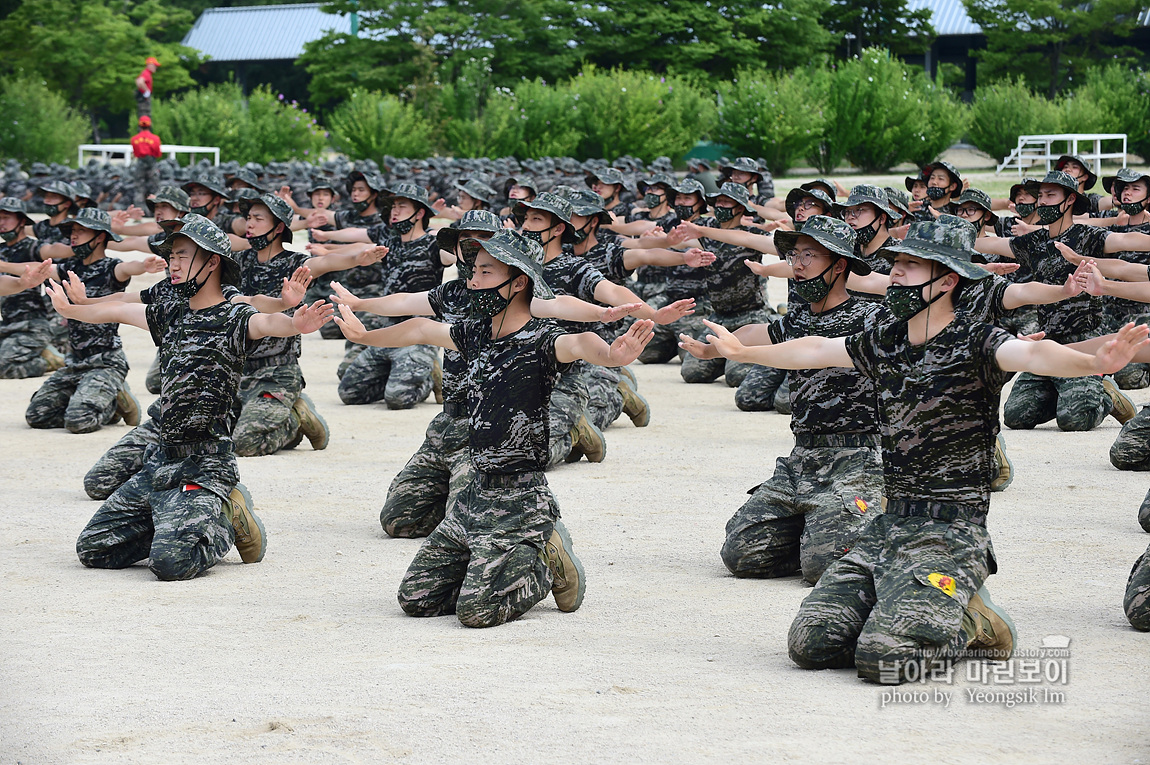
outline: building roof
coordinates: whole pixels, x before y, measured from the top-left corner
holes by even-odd
[[[932,24],[938,36],[970,35],[982,34],[981,28],[968,17],[966,9],[962,0],[908,0],[907,5],[908,9],[912,11],[927,8],[933,12]]]
[[[327,31],[350,33],[350,21],[348,16],[323,13],[321,3],[211,8],[205,10],[182,41],[184,45],[198,50],[216,62],[229,62],[280,60],[294,60],[304,53],[304,44],[322,37]]]

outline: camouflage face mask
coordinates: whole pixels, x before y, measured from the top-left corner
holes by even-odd
[[[371,206],[375,199],[374,194],[361,202],[352,202],[352,208],[357,215],[362,215],[366,209]]]
[[[513,281],[515,277],[511,276],[504,282],[494,287],[479,289],[470,289],[468,293],[469,307],[472,313],[487,318],[492,318],[507,308],[512,299],[503,296],[500,291]]]
[[[735,208],[730,207],[716,206],[714,213],[716,221],[720,223],[725,223],[731,221],[736,217],[735,212]]]
[[[659,206],[663,200],[663,195],[652,193],[646,193],[643,198],[644,205],[649,209],[653,209]]]
[[[824,270],[817,275],[803,280],[794,280],[792,283],[798,296],[808,303],[817,304],[823,301],[828,295],[837,276],[828,284],[824,277],[834,266],[837,259],[831,262]]]
[[[1039,223],[1043,225],[1048,225],[1053,223],[1062,218],[1065,212],[1062,208],[1062,202],[1054,205],[1037,205],[1036,208]]]
[[[71,248],[74,256],[84,258],[88,257],[94,252],[98,245],[97,240],[100,234],[98,234],[88,241],[77,245],[72,245]]]
[[[3,242],[8,243],[14,240],[17,237],[19,229],[23,226],[16,227],[18,228],[7,231],[0,231],[0,238]]]
[[[930,200],[934,201],[938,201],[947,196],[948,192],[947,188],[937,187],[927,187],[927,195]]]
[[[945,294],[941,292],[928,301],[923,297],[923,289],[946,276],[946,272],[926,282],[915,285],[889,285],[885,295],[885,300],[896,320],[903,321],[909,320],[928,308],[932,304],[940,299]]]
[[[415,213],[414,213],[407,218],[390,224],[391,229],[392,228],[401,235],[405,235],[411,232],[415,226]]]
[[[265,234],[245,237],[253,250],[260,252],[267,249],[275,238],[275,226]]]
[[[1143,212],[1145,208],[1144,207],[1146,200],[1141,200],[1141,201],[1130,203],[1119,203],[1119,206],[1123,211],[1132,216],[1137,215]]]
[[[1025,218],[1033,214],[1037,207],[1037,203],[1015,203],[1015,212],[1019,218]]]

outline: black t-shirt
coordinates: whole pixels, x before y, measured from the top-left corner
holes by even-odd
[[[853,368],[789,370],[792,411],[791,429],[796,434],[878,434],[877,397],[874,382]],[[881,303],[850,298],[846,302],[821,313],[812,313],[808,303],[794,307],[780,320],[767,326],[771,342],[776,344],[803,337],[814,336],[831,338],[851,336],[892,320],[889,310]]]
[[[464,280],[456,279],[444,283],[428,291],[428,299],[437,320],[453,325],[460,324],[468,318],[469,305],[468,292]],[[445,402],[462,402],[465,397],[464,380],[467,369],[466,362],[458,351],[445,349],[442,367],[442,392]]]
[[[309,257],[307,253],[285,250],[271,258],[267,263],[261,263],[256,250],[250,249],[234,255],[240,266],[241,277],[240,292],[247,296],[262,295],[277,298],[282,294],[283,278],[290,278],[297,268],[305,264]],[[251,360],[266,358],[286,354],[291,354],[298,358],[301,352],[300,337],[296,335],[291,337],[267,337],[260,339],[248,354]],[[294,315],[294,308],[283,313]]]
[[[979,280],[967,280],[959,295],[955,313],[962,313],[968,321],[998,324],[1003,317],[1010,313],[1004,305],[1005,292],[1011,283],[1001,276],[991,274],[990,276]]]
[[[994,459],[994,441],[999,429],[998,417],[1001,389],[1012,375],[999,367],[994,353],[1012,337],[1004,330],[982,322],[970,322],[960,317],[923,345],[913,345],[907,340],[907,322],[892,322],[846,339],[846,348],[856,368],[877,385],[886,495],[890,499],[920,500],[988,506],[991,478],[997,471]]]
[[[67,244],[70,242],[70,234],[65,232],[64,228],[50,223],[48,219],[42,219],[33,223],[33,232],[36,239],[43,244],[54,244],[58,243]]]
[[[559,256],[543,264],[544,279],[555,294],[572,296],[591,303],[596,303],[595,290],[600,283],[608,280],[592,263],[581,257],[573,255],[568,247]],[[594,329],[577,322],[562,321],[557,324],[568,332],[580,332]]]
[[[764,307],[761,279],[745,265],[748,260],[759,261],[761,254],[753,250],[709,239],[703,236],[702,246],[716,255],[716,260],[711,265],[696,269],[681,268],[698,273],[695,278],[702,277],[704,294],[709,297],[712,307],[717,313],[732,314],[760,309]],[[708,228],[720,228],[715,218],[705,218],[698,221],[698,225]],[[741,226],[737,230],[747,230]]]
[[[36,319],[47,319],[49,315],[40,286],[0,298],[0,314],[4,323],[12,323]],[[26,237],[10,244],[0,243],[0,260],[10,263],[38,263],[39,241]]]
[[[548,462],[550,396],[556,381],[568,365],[556,360],[555,341],[565,333],[554,323],[533,318],[518,331],[498,339],[491,339],[491,320],[468,320],[452,326],[450,336],[467,364],[466,393],[469,416],[469,438],[471,458],[475,469],[485,473],[508,474],[543,470]]]
[[[404,242],[397,236],[387,243],[390,251],[380,264],[382,271],[382,294],[415,293],[428,291],[440,285],[443,280],[444,267],[440,258],[440,250],[436,237],[430,234],[425,234],[410,241]]]
[[[71,273],[75,273],[84,284],[88,296],[92,298],[102,297],[118,292],[123,292],[130,280],[119,281],[115,275],[115,268],[122,262],[118,259],[105,256],[90,264],[84,264],[84,258],[75,256],[56,265],[61,282],[66,281]],[[67,324],[72,358],[78,361],[109,351],[119,350],[122,346],[118,323],[94,324],[70,320]]]
[[[1050,237],[1046,229],[1040,229],[1024,236],[1011,239],[1010,246],[1019,262],[1032,273],[1031,280],[1061,286],[1077,267],[1068,261],[1055,249],[1054,242],[1062,242],[1084,257],[1093,259],[1106,258],[1104,247],[1108,233],[1102,229],[1081,224],[1074,224],[1058,236]],[[1063,342],[1075,341],[1097,334],[1102,324],[1102,299],[1084,292],[1077,296],[1051,305],[1037,305],[1039,327],[1046,332],[1047,339]]]
[[[161,301],[149,304],[146,313],[152,339],[160,349],[161,393],[160,440],[166,445],[230,439],[240,409],[238,389],[246,358],[257,342],[247,338],[248,322],[258,311],[250,305],[224,302],[199,310],[192,310],[186,304],[175,301]]]

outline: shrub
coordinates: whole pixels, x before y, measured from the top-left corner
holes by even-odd
[[[978,88],[971,106],[968,136],[975,146],[996,159],[1002,160],[1016,148],[1019,135],[1056,133],[1061,130],[1062,122],[1058,105],[1034,94],[1021,80],[1009,80]]]
[[[907,155],[902,159],[911,161],[919,168],[937,160],[942,153],[965,134],[969,118],[968,108],[948,88],[936,86],[928,80],[924,74],[920,74],[920,109],[925,117],[925,128],[918,141],[910,147]]]
[[[1078,88],[1061,101],[1062,125],[1067,132],[1127,133],[1129,150],[1143,157],[1150,156],[1150,83],[1145,74],[1117,64],[1112,64],[1104,68],[1089,70]]]
[[[406,158],[426,157],[433,153],[433,139],[431,126],[417,110],[394,96],[356,90],[326,117],[334,148],[354,160],[365,159],[381,160],[384,155]]]
[[[446,151],[454,156],[467,158],[511,156],[522,148],[523,126],[515,93],[501,89],[494,89],[488,96],[476,116],[456,117],[447,121],[443,128],[442,140]],[[458,98],[452,84],[443,87],[444,100],[449,105]]]
[[[312,159],[321,154],[327,143],[327,136],[315,119],[296,103],[285,101],[282,95],[273,94],[269,86],[260,86],[245,99],[239,84],[229,82],[187,92],[174,99],[153,103],[153,116],[156,132],[168,143],[219,146],[222,159],[263,163],[293,159]]]
[[[90,126],[86,117],[72,109],[64,98],[51,89],[41,80],[23,77],[0,80],[0,157],[13,158],[24,164],[38,161],[74,164],[78,147],[90,134]]]
[[[550,156],[574,156],[585,136],[578,124],[579,117],[578,103],[571,88],[567,85],[551,86],[539,79],[531,81],[524,80],[515,89],[522,125],[522,143],[515,153],[518,158],[536,158]]]
[[[737,154],[764,158],[775,177],[783,175],[799,160],[815,150],[824,131],[827,78],[820,71],[799,69],[792,73],[740,70],[733,81],[719,85],[719,108],[716,140],[731,146]]]
[[[919,78],[910,74],[904,65],[884,49],[865,49],[859,58],[848,61],[838,68],[831,81],[828,102],[837,124],[827,130],[827,142],[836,144],[832,153],[841,154],[867,173],[883,172],[909,158],[922,142],[922,138],[929,129]]]

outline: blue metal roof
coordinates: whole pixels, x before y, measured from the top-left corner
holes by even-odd
[[[908,9],[912,11],[925,8],[933,11],[932,24],[938,36],[967,35],[975,35],[983,33],[981,28],[969,18],[962,0],[908,0],[907,5]]]
[[[225,62],[278,60],[294,60],[303,54],[305,43],[318,39],[329,30],[341,33],[350,33],[350,17],[321,12],[322,3],[213,8],[204,11],[183,40],[183,44],[200,51],[214,61]]]

